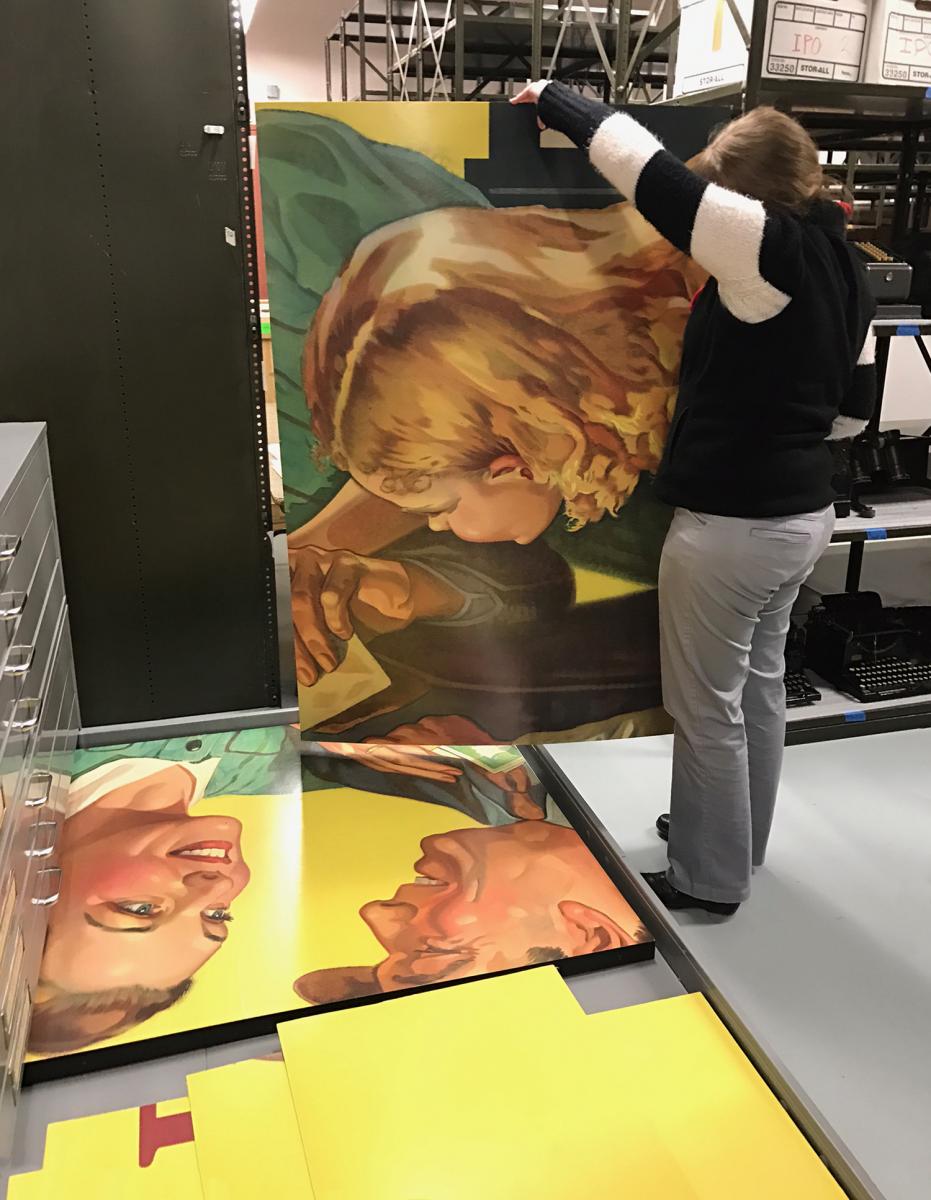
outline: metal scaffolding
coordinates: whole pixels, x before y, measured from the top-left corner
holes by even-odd
[[[733,0],[724,0],[744,41],[749,63],[744,81],[708,92],[672,96],[680,18],[679,0],[622,0],[356,0],[324,43],[328,99],[397,100],[503,100],[514,94],[529,78],[556,78],[609,103],[716,104],[737,113],[761,104],[772,104],[801,118],[826,153],[828,174],[855,194],[855,223],[877,228],[888,227],[895,238],[927,228],[931,215],[931,141],[931,110],[922,87],[766,78],[763,53],[770,2],[756,0],[749,29]]]
[[[668,39],[679,24],[677,0],[650,0],[649,7],[633,9],[630,0],[361,0],[345,14],[325,43],[327,91],[328,99],[453,100],[506,98],[530,78],[559,78],[612,102],[632,101],[651,102],[668,96],[674,62]]]

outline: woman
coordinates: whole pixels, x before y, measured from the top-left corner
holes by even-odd
[[[669,870],[644,877],[668,908],[694,907],[729,916],[749,894],[751,867],[763,863],[780,775],[785,728],[784,649],[792,607],[804,581],[830,540],[834,522],[830,438],[853,436],[867,424],[875,397],[871,319],[875,310],[863,272],[845,240],[843,209],[825,198],[816,147],[798,123],[771,109],[757,109],[723,128],[688,170],[632,117],[581,97],[560,83],[529,84],[514,103],[536,103],[541,125],[559,130],[588,151],[592,162],[663,235],[713,276],[695,300],[685,334],[676,413],[656,482],[656,494],[676,509],[659,570],[663,702],[676,722],[671,806],[668,820]]]

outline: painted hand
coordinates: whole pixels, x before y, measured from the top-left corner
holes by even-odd
[[[359,628],[372,634],[405,627],[414,618],[411,580],[407,570],[402,564],[390,560],[365,557],[343,550],[324,550],[310,545],[290,552],[292,603],[298,682],[309,687],[323,674],[334,671],[342,660],[344,645]]]
[[[418,777],[446,783],[454,783],[463,773],[452,761],[440,758],[428,747],[415,745],[395,746],[378,743],[373,739],[364,743],[339,743],[319,742],[319,746],[343,757],[352,758],[378,771]]]
[[[429,754],[429,745],[494,745],[496,739],[470,719],[456,715],[426,716],[416,722],[398,727],[379,738],[369,738],[367,742],[380,743],[379,750],[388,750],[390,745],[403,746],[402,755]],[[514,815],[524,820],[540,820],[545,818],[545,811],[533,793],[539,786],[524,765],[516,764],[503,771],[493,771],[473,761],[469,768],[485,774],[493,785],[508,794],[510,798],[508,806]],[[460,769],[450,766],[445,768],[461,775]],[[437,769],[441,764],[435,760],[432,769]],[[422,773],[410,769],[409,773]]]

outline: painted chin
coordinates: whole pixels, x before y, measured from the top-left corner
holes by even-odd
[[[451,526],[450,530],[460,540],[470,543],[478,543],[482,544],[511,542],[522,545],[528,544],[536,539],[542,530],[527,531],[499,530],[480,530]]]

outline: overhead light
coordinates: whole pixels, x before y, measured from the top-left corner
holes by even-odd
[[[258,0],[239,0],[238,6],[241,16],[242,23],[244,32],[248,30],[257,6]],[[234,0],[234,8],[237,6]]]

